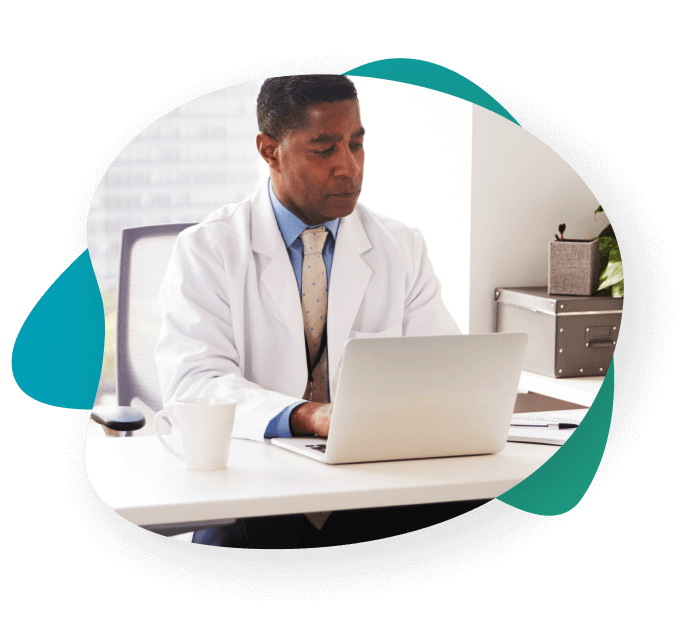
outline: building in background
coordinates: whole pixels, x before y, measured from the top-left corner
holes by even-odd
[[[87,244],[104,303],[106,332],[102,373],[96,401],[109,402],[115,390],[115,315],[121,233],[122,228],[154,224],[201,221],[216,209],[226,204],[239,202],[255,190],[268,173],[268,169],[256,150],[256,100],[261,82],[251,82],[219,90],[197,98],[171,111],[150,125],[123,149],[108,168],[92,200],[87,222]]]
[[[258,131],[256,119],[256,99],[260,86],[257,81],[220,90],[193,100],[168,113],[149,126],[120,152],[103,177],[92,201],[87,224],[87,239],[90,256],[100,288],[104,290],[116,290],[118,276],[118,260],[121,231],[125,227],[178,222],[199,222],[220,206],[241,201],[254,190],[266,174],[266,166],[256,150],[255,138]]]

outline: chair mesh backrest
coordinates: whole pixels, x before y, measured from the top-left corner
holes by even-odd
[[[117,396],[119,405],[130,406],[133,399],[137,397],[156,412],[162,409],[162,400],[154,355],[155,347],[162,321],[158,301],[160,288],[178,233],[194,223],[145,226],[125,229],[122,233],[121,257],[119,276],[116,337]]]

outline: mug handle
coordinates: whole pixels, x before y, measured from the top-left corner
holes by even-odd
[[[174,455],[182,460],[184,460],[183,454],[175,450],[164,438],[161,434],[159,430],[159,423],[161,419],[165,415],[170,418],[175,425],[179,426],[176,416],[171,413],[165,411],[161,411],[157,413],[154,422],[154,426],[157,436],[164,447]]]

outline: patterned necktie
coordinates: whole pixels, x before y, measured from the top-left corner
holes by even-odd
[[[302,293],[301,297],[305,334],[309,357],[309,363],[312,373],[303,398],[313,402],[325,403],[329,402],[328,385],[327,349],[322,347],[327,315],[328,286],[325,263],[322,256],[322,252],[328,233],[327,227],[322,226],[305,230],[301,235],[304,251],[301,286]]]
[[[326,268],[322,255],[322,251],[329,231],[323,226],[305,230],[301,235],[304,251],[301,286],[302,293],[301,298],[305,333],[309,356],[309,364],[312,371],[303,398],[311,402],[328,403],[328,384],[327,347],[322,348],[323,336],[326,323],[328,290]],[[317,530],[321,530],[331,512],[325,511],[304,514]]]

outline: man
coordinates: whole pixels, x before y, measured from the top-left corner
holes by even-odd
[[[291,76],[265,80],[258,98],[258,151],[269,167],[270,180],[243,203],[222,207],[200,224],[183,232],[178,238],[160,294],[163,323],[156,353],[163,397],[166,407],[181,397],[208,396],[232,397],[238,402],[233,435],[256,440],[277,436],[328,434],[331,422],[331,390],[346,340],[351,337],[456,334],[460,331],[441,300],[440,290],[420,232],[373,213],[358,203],[364,171],[364,134],[354,83],[344,76]],[[193,542],[253,548],[306,547],[348,543],[394,535],[446,520],[468,509],[462,504],[439,504],[435,506],[316,514],[238,520],[231,527],[197,532]]]

